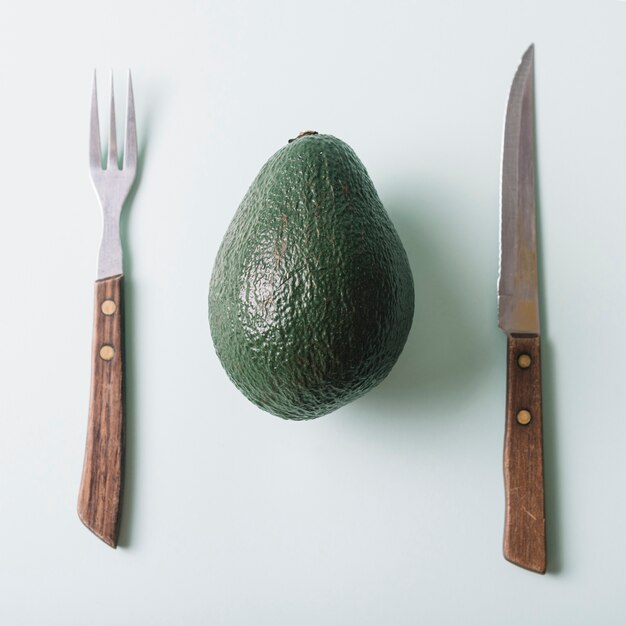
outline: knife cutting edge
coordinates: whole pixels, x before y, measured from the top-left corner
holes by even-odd
[[[504,455],[504,474],[506,507],[503,550],[506,559],[526,569],[543,574],[546,570],[546,546],[544,494],[542,426],[540,328],[536,236],[536,205],[534,143],[534,47],[532,44],[525,53],[514,77],[507,105],[504,131],[501,180],[501,212],[500,267],[498,285],[498,325],[507,335],[507,380]]]

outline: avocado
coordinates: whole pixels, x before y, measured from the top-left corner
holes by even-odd
[[[259,172],[235,214],[217,254],[209,288],[209,317],[211,334],[218,357],[233,383],[257,406],[284,419],[302,420],[320,417],[363,395],[386,378],[402,351],[412,323],[414,307],[413,280],[406,253],[363,164],[348,145],[335,137],[306,131],[275,153]]]

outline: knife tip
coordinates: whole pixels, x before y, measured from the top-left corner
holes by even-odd
[[[533,43],[532,42],[526,50],[523,56],[523,60],[529,59],[527,60],[532,61],[534,57],[534,50],[535,44]]]
[[[524,53],[521,59],[513,82],[515,82],[519,77],[523,76],[525,77],[529,71],[532,71],[534,67],[534,43],[531,43]]]

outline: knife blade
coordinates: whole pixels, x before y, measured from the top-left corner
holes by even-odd
[[[503,550],[506,559],[526,569],[543,574],[546,569],[546,556],[541,385],[541,346],[536,237],[536,208],[534,134],[534,46],[530,45],[523,57],[512,82],[506,112],[502,156],[500,261],[498,285],[498,324],[507,336],[507,372],[506,417],[504,450],[505,520]]]

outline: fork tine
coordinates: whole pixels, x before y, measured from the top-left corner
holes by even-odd
[[[110,169],[112,165],[119,169],[118,163],[117,150],[117,138],[115,114],[114,89],[113,73],[111,71],[111,89],[110,112],[110,120],[109,137],[108,154],[107,169]]]
[[[94,70],[93,80],[90,127],[90,140],[89,149],[90,167],[96,169],[102,169],[102,158],[98,109],[96,71]]]
[[[124,159],[123,170],[136,169],[137,159],[137,143],[135,113],[134,101],[131,72],[129,68],[128,77],[128,89],[127,112],[124,154]]]

